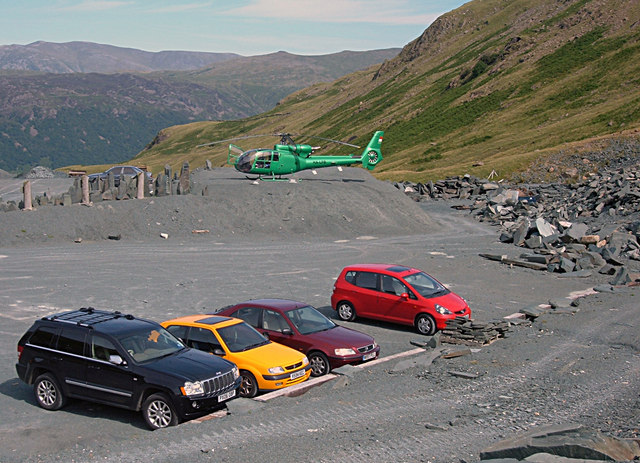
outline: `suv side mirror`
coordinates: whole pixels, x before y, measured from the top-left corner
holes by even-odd
[[[109,357],[109,362],[114,364],[117,365],[122,365],[127,363],[122,359],[123,358],[119,355],[111,354]]]
[[[222,348],[218,347],[214,347],[212,351],[214,355],[222,356],[226,355],[225,351]]]

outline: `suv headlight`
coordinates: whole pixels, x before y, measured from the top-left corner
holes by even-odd
[[[195,382],[185,382],[183,387],[181,388],[182,394],[189,397],[204,394],[204,389],[202,384],[199,380]]]
[[[334,350],[336,356],[342,356],[355,355],[355,351],[351,348],[338,348]]]
[[[274,374],[280,374],[285,372],[284,368],[280,366],[276,367],[273,367],[268,369],[269,373]]]
[[[441,314],[451,314],[452,312],[447,309],[439,304],[436,304],[435,307],[436,312],[437,312]]]
[[[239,378],[239,376],[240,376],[238,367],[234,365],[233,369],[232,367],[232,371],[234,379],[234,380]]]

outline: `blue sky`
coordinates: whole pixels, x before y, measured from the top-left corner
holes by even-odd
[[[140,49],[149,51],[178,50],[237,53],[246,56],[270,53],[282,50],[301,55],[312,55],[338,52],[344,50],[368,50],[403,46],[420,35],[435,18],[466,3],[460,0],[188,0],[183,2],[174,0],[0,0],[0,45],[26,44],[40,40],[52,42],[86,41]]]

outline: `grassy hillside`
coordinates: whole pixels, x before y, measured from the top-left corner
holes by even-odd
[[[439,18],[419,37],[407,45],[397,57],[371,69],[350,74],[331,83],[312,86],[291,95],[270,112],[235,122],[205,122],[167,128],[135,160],[159,170],[167,163],[177,168],[186,160],[199,167],[208,158],[216,165],[224,165],[227,145],[211,148],[195,148],[200,143],[242,135],[287,131],[365,144],[375,129],[385,130],[384,160],[373,173],[379,178],[420,181],[467,173],[486,177],[493,169],[502,177],[523,169],[541,157],[567,149],[593,137],[640,136],[640,56],[640,3],[635,0],[543,0],[533,3],[527,0],[475,0]],[[275,140],[267,138],[237,142],[245,148],[271,146]],[[333,146],[331,153],[353,152]]]

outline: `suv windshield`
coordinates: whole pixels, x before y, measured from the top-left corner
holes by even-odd
[[[416,290],[422,297],[433,297],[433,296],[446,294],[450,291],[441,284],[423,272],[418,272],[404,277],[404,280]]]
[[[270,341],[254,328],[251,326],[243,322],[218,329],[218,333],[228,348],[232,352],[239,352],[248,350],[269,343]]]
[[[123,347],[136,362],[144,362],[170,355],[185,348],[183,343],[163,328],[159,327],[153,327],[124,335],[117,338],[120,343]]]
[[[316,309],[310,306],[307,306],[291,310],[285,313],[299,332],[304,335],[327,330],[334,328],[336,325]]]

